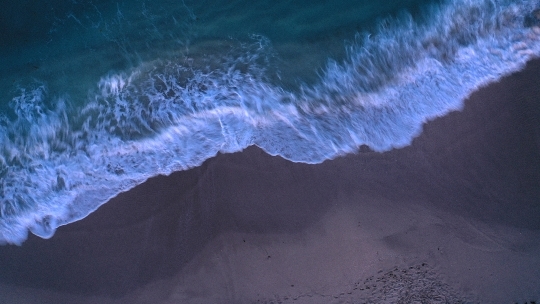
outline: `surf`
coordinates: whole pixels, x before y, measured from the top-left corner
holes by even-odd
[[[271,40],[260,35],[253,35],[248,42],[230,42],[225,51],[203,56],[188,56],[150,59],[130,69],[104,74],[82,103],[71,100],[69,95],[50,94],[46,81],[39,81],[19,88],[9,104],[13,115],[0,118],[0,243],[22,244],[30,232],[43,238],[53,237],[56,228],[84,218],[119,193],[128,190],[154,176],[195,167],[218,153],[233,153],[255,144],[271,155],[278,155],[291,161],[315,164],[357,151],[362,144],[380,152],[407,146],[419,135],[425,122],[462,108],[464,100],[475,90],[523,68],[526,62],[540,55],[540,27],[534,14],[540,6],[538,1],[503,1],[457,0],[429,8],[425,22],[417,21],[407,14],[381,21],[374,33],[360,33],[345,43],[346,58],[339,61],[329,60],[316,83],[299,85],[291,90],[280,84],[279,73],[274,73],[272,59],[276,55]]]

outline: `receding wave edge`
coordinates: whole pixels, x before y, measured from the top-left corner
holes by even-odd
[[[22,88],[10,103],[16,118],[3,117],[0,122],[0,243],[22,244],[29,231],[43,238],[51,237],[57,227],[82,219],[120,192],[126,191],[153,176],[195,167],[219,152],[228,153],[239,151],[251,145],[257,145],[271,155],[279,155],[292,161],[315,164],[348,153],[355,153],[362,144],[380,152],[407,146],[419,134],[425,122],[461,108],[464,100],[472,91],[524,67],[527,61],[540,55],[540,2],[535,0],[510,1],[456,0],[432,9],[429,22],[417,23],[408,16],[382,22],[375,34],[359,34],[347,46],[347,58],[341,62],[329,61],[316,84],[300,86],[295,92],[287,90],[268,79],[266,55],[272,43],[261,36],[253,37],[253,43],[238,48],[237,52],[223,56],[217,54],[211,65],[158,59],[123,73],[113,73],[103,76],[83,107],[73,116],[67,98],[49,96],[45,82]]]

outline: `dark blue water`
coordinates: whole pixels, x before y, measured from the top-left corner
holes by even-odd
[[[403,147],[421,133],[422,123],[461,108],[464,99],[474,90],[522,68],[527,61],[540,55],[540,17],[536,11],[540,6],[537,0],[507,1],[503,0],[397,1],[378,4],[372,1],[186,1],[148,1],[58,2],[52,4],[29,1],[10,1],[1,16],[0,56],[0,243],[22,243],[30,231],[44,238],[51,237],[57,227],[83,218],[114,196],[143,182],[150,177],[196,166],[219,152],[237,152],[253,144],[295,162],[316,163],[358,150],[362,144],[380,152]]]

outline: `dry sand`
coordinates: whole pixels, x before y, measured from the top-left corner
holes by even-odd
[[[84,220],[61,228],[51,240],[32,237],[21,247],[11,246],[0,247],[0,303],[461,303],[523,303],[540,300],[540,61],[532,61],[527,69],[473,94],[462,111],[455,112],[427,124],[422,135],[409,147],[384,153],[373,153],[369,149],[317,165],[296,164],[266,154],[253,146],[240,153],[216,156],[195,169],[155,178],[115,198]]]

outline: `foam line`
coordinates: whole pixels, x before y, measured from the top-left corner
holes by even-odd
[[[29,231],[43,238],[51,237],[57,227],[82,219],[112,197],[141,183],[152,176],[195,167],[218,152],[231,153],[255,144],[272,155],[279,155],[292,161],[315,164],[348,153],[355,153],[360,145],[367,145],[378,152],[408,146],[414,137],[419,135],[425,122],[461,108],[466,97],[474,90],[522,68],[528,60],[540,55],[540,22],[534,13],[540,6],[537,0],[506,1],[456,0],[432,9],[428,21],[418,25],[408,16],[382,22],[378,31],[372,35],[360,34],[347,46],[348,56],[343,62],[329,61],[317,84],[289,92],[267,78],[265,57],[271,52],[271,44],[263,36],[227,55],[213,54],[218,60],[196,65],[156,59],[132,70],[103,76],[83,108],[70,110],[70,99],[50,96],[44,83],[20,89],[10,104],[17,118],[2,118],[0,122],[0,243],[22,244]]]

